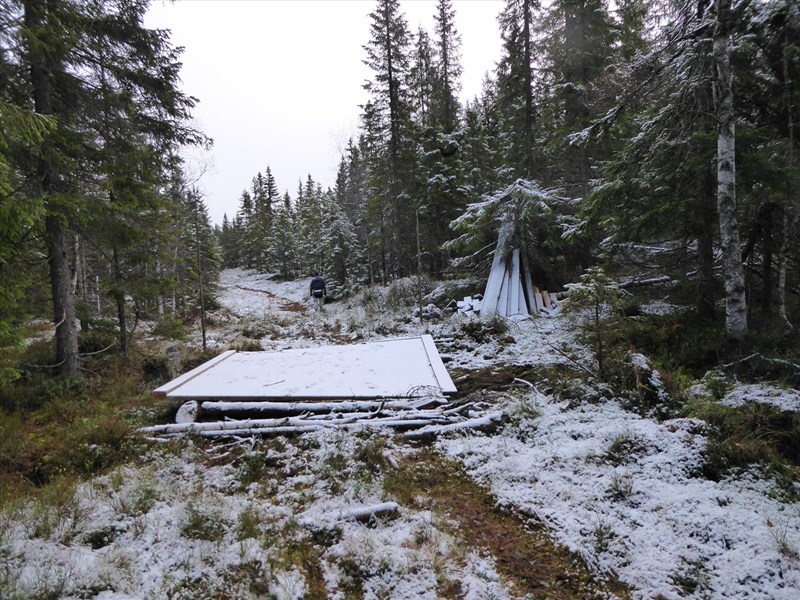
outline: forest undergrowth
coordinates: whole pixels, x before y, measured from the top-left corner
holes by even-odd
[[[545,393],[570,402],[592,401],[592,396],[623,399],[628,409],[659,420],[681,417],[700,418],[708,424],[709,442],[701,475],[716,481],[733,470],[759,465],[779,482],[785,501],[798,502],[797,482],[800,474],[800,416],[761,403],[732,407],[718,403],[735,382],[769,382],[780,387],[797,388],[800,375],[797,339],[772,335],[765,329],[745,347],[724,348],[722,322],[700,322],[685,312],[667,315],[613,315],[604,322],[605,381],[597,379],[595,367],[576,358],[574,365],[551,366],[496,364],[478,369],[452,369],[462,397],[510,389],[515,380],[527,381]],[[177,407],[155,401],[149,392],[171,376],[163,338],[140,339],[131,345],[127,357],[114,352],[112,339],[95,330],[87,336],[86,350],[111,345],[112,350],[86,356],[83,381],[51,376],[44,367],[52,361],[53,347],[49,340],[30,344],[20,366],[22,377],[0,390],[0,510],[30,502],[64,507],[78,484],[139,461],[154,450],[136,431],[138,426],[168,421]],[[381,472],[385,496],[410,505],[427,502],[458,525],[453,531],[471,546],[484,548],[497,560],[497,567],[518,589],[540,597],[573,597],[602,589],[623,597],[629,592],[615,580],[599,581],[576,556],[553,544],[544,528],[516,513],[500,510],[486,490],[467,480],[465,475],[428,448],[420,448],[398,464],[361,455],[368,467]],[[514,325],[497,322],[464,321],[449,344],[491,340],[513,345]],[[292,322],[289,318],[250,321],[236,328],[229,347],[253,350],[256,337],[285,335]],[[181,348],[183,372],[215,355],[220,349],[203,352],[183,342],[166,342]],[[305,565],[313,584],[313,560],[322,550],[306,539],[290,561]],[[441,597],[461,597],[457,582],[441,581]],[[640,353],[649,359],[650,369],[630,364],[631,353]],[[581,334],[589,347],[596,332],[585,327]],[[317,590],[308,597],[324,597],[324,584],[317,580]],[[254,462],[253,481],[265,475]],[[692,393],[698,382],[704,386],[705,394]],[[621,440],[619,452],[630,451]],[[42,521],[44,530],[57,525]],[[243,460],[234,453],[227,460]],[[342,336],[332,328],[331,336]]]

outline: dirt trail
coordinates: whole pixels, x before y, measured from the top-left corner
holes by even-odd
[[[535,598],[562,599],[601,597],[611,594],[618,598],[630,598],[630,592],[626,587],[613,579],[599,580],[592,574],[580,558],[554,542],[542,524],[517,513],[500,509],[491,495],[463,473],[458,465],[445,459],[431,449],[424,449],[410,457],[387,477],[394,480],[389,485],[404,503],[419,503],[421,497],[429,501],[435,510],[456,526],[454,533],[474,547],[483,549],[495,557],[498,570],[512,582],[517,591]],[[454,586],[444,597],[460,597],[460,587],[454,581]]]
[[[265,295],[272,300],[278,305],[278,309],[283,311],[303,314],[308,312],[308,307],[301,303],[283,297],[277,296],[271,292],[264,290],[260,290],[239,285],[235,285],[236,288],[245,291]]]

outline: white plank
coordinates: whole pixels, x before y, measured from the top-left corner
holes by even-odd
[[[544,307],[541,293],[539,292],[534,292],[534,298],[537,309],[537,313],[543,309]]]
[[[491,269],[483,297],[481,312],[482,317],[490,316],[498,312],[499,304],[499,299],[503,281],[505,279],[506,263],[504,259],[504,252],[508,237],[512,234],[513,228],[511,224],[507,223],[501,226]]]
[[[527,257],[523,254],[521,258],[522,260],[522,266],[523,274],[522,276],[524,288],[527,295],[528,304],[525,311],[529,314],[538,314],[538,307],[536,304],[531,272],[528,264]]]
[[[514,249],[511,261],[511,266],[508,284],[509,286],[509,291],[506,316],[511,316],[519,313],[519,298],[521,290],[520,283],[520,256],[519,249]]]
[[[507,311],[509,288],[509,284],[508,273],[510,265],[504,261],[503,266],[503,277],[497,300],[497,314],[503,316],[507,316]]]
[[[233,350],[229,350],[185,373],[175,379],[157,388],[152,392],[153,396],[160,397],[166,397],[169,393],[222,362],[226,360],[237,352]]]
[[[426,334],[421,336],[422,343],[428,357],[429,363],[434,374],[439,384],[441,391],[446,394],[458,392],[442,361],[431,335]]]

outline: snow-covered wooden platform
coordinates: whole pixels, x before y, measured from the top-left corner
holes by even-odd
[[[456,389],[442,362],[431,335],[385,340],[361,344],[285,350],[277,352],[244,352],[228,351],[154,390],[154,396],[180,399],[242,401],[342,400],[411,397],[425,395],[455,393]]]

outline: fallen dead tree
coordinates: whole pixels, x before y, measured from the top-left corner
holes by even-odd
[[[384,409],[397,410],[416,410],[446,404],[446,399],[439,397],[430,397],[421,399],[405,399],[362,401],[343,400],[339,401],[307,402],[287,402],[265,401],[260,402],[210,401],[203,402],[200,408],[200,420],[222,416],[232,418],[255,418],[263,416],[295,416],[309,413],[316,414],[343,413],[373,411]]]
[[[342,402],[338,407],[329,402],[325,412],[304,412],[298,415],[292,414],[302,403],[285,403],[284,416],[276,418],[248,419],[234,419],[226,416],[232,412],[219,413],[227,418],[211,421],[174,423],[144,427],[139,430],[145,436],[162,440],[191,435],[209,438],[296,435],[328,428],[344,428],[355,430],[366,428],[385,429],[404,434],[411,439],[427,440],[446,433],[462,430],[491,430],[504,417],[502,412],[485,413],[489,406],[485,403],[470,403],[455,407],[437,397],[425,400],[417,399],[405,401],[386,401],[378,403],[364,402]],[[270,403],[268,411],[277,412],[279,403]],[[204,414],[207,403],[202,403],[200,411]]]
[[[469,419],[461,422],[445,424],[446,425],[430,425],[418,430],[406,432],[404,435],[409,439],[422,440],[430,440],[440,435],[457,431],[472,430],[477,430],[489,432],[494,430],[504,417],[503,411],[498,411],[476,418]]]

